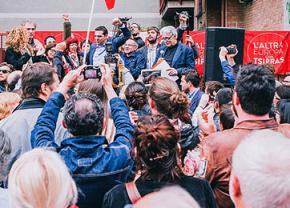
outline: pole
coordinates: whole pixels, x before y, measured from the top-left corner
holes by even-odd
[[[97,0],[92,0],[92,4],[91,9],[89,20],[87,31],[85,46],[84,56],[83,61],[84,59],[83,64],[83,66],[86,62],[87,48],[87,46],[89,38],[89,36],[91,25],[93,14],[94,7],[95,5],[95,1]]]

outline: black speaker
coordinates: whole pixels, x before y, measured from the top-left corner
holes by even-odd
[[[245,29],[235,28],[210,27],[206,29],[205,57],[204,68],[204,81],[218,81],[226,85],[228,83],[224,77],[219,57],[219,49],[222,45],[226,47],[232,44],[237,44],[238,53],[235,57],[236,64],[243,64],[243,57],[244,39]]]

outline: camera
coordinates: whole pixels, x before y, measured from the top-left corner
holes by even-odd
[[[89,65],[85,67],[84,69],[83,76],[84,74],[84,79],[100,79],[102,75],[101,70],[99,66],[97,66]]]
[[[120,21],[123,23],[125,23],[132,19],[132,17],[124,17],[120,18],[119,16]]]
[[[112,54],[113,49],[112,46],[112,42],[108,41],[105,43],[105,49],[108,54]]]
[[[226,47],[226,48],[228,52],[228,54],[235,54],[237,51],[236,47]]]

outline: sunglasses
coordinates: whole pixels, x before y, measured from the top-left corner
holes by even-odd
[[[0,70],[0,72],[2,72],[4,74],[11,72],[8,70]]]

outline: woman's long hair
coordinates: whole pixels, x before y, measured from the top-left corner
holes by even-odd
[[[28,43],[28,36],[27,31],[25,28],[21,27],[14,27],[9,33],[7,37],[6,42],[5,42],[7,47],[11,47],[14,51],[19,52],[23,49],[25,48],[25,47]]]
[[[181,92],[175,82],[169,79],[161,77],[155,78],[149,90],[149,96],[154,102],[156,106],[158,112],[163,114],[165,115],[170,119],[182,118],[188,111],[189,102],[187,97],[185,93]]]
[[[173,182],[179,177],[181,172],[179,164],[179,149],[178,142],[180,138],[180,134],[179,133],[170,122],[164,115],[156,115],[152,116],[145,116],[137,122],[135,133],[135,145],[137,153],[135,154],[138,171],[141,171],[141,178],[144,180],[150,180],[168,182]]]

